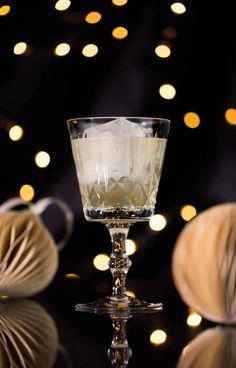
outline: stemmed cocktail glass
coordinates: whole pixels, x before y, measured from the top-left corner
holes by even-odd
[[[162,309],[162,303],[150,303],[133,298],[126,294],[126,278],[131,262],[126,253],[125,244],[130,226],[136,222],[149,220],[155,210],[156,199],[164,157],[170,124],[170,120],[159,118],[133,117],[90,117],[71,119],[67,121],[70,136],[72,149],[80,190],[85,218],[89,221],[98,221],[104,223],[110,232],[112,247],[109,264],[113,279],[113,285],[111,295],[93,302],[75,305],[78,311],[114,314],[117,311],[127,308],[132,313],[153,311]]]

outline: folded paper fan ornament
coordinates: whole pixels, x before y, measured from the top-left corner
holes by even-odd
[[[56,243],[49,231],[43,223],[39,215],[46,207],[47,205],[52,203],[52,199],[45,199],[38,202],[34,205],[28,203],[29,208],[21,210],[8,210],[13,205],[22,204],[22,200],[15,199],[9,201],[0,207],[0,298],[13,298],[31,296],[41,291],[48,286],[54,277],[58,267],[58,252],[61,248],[60,245],[65,245],[65,240],[57,247]],[[71,229],[72,214],[67,207],[67,217],[71,219],[67,227],[67,238]]]
[[[199,214],[192,220],[184,226],[176,241],[172,257],[172,272],[175,285],[180,295],[185,303],[207,319],[216,322],[228,324],[236,323],[236,203],[224,203],[209,208]]]
[[[223,327],[218,326],[213,328],[208,329],[201,333],[188,344],[183,350],[178,361],[176,368],[236,368],[236,352],[235,348],[236,340],[236,331],[234,327]]]
[[[46,310],[37,303],[30,300],[18,300],[0,304],[0,367],[9,368],[42,368],[44,367],[51,368],[55,361],[59,348],[59,341],[57,328],[53,320]]]

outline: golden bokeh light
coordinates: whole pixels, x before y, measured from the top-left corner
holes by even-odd
[[[126,290],[126,293],[129,297],[134,298],[136,297],[134,292],[130,290]]]
[[[85,16],[85,21],[90,24],[95,24],[99,22],[101,20],[102,16],[99,12],[95,11],[91,11],[93,12],[88,13],[86,17]]]
[[[171,53],[171,50],[169,46],[165,44],[160,44],[155,48],[155,52],[158,57],[165,58],[169,57]]]
[[[63,11],[69,8],[71,4],[71,1],[69,0],[58,0],[55,5],[55,9],[59,11]]]
[[[112,0],[112,3],[117,6],[125,6],[123,5],[127,4],[128,0]]]
[[[22,199],[26,201],[31,201],[34,197],[35,193],[34,189],[31,185],[27,184],[24,184],[20,189],[19,194]]]
[[[94,267],[100,271],[105,271],[109,269],[109,265],[108,264],[110,257],[106,254],[99,254],[93,259],[93,263]]]
[[[86,57],[94,57],[98,52],[98,47],[94,44],[87,44],[87,45],[83,47],[82,52],[82,54]]]
[[[184,115],[184,122],[186,126],[192,129],[197,128],[200,124],[200,118],[198,114],[194,112],[189,112]]]
[[[188,326],[192,327],[196,327],[200,325],[202,320],[202,317],[200,315],[193,311],[192,310],[187,318],[187,321],[186,322]]]
[[[186,8],[184,4],[180,2],[175,2],[177,3],[173,3],[171,6],[171,10],[176,14],[181,15],[179,14],[184,14],[186,12]]]
[[[176,91],[173,85],[169,84],[164,84],[160,86],[159,91],[160,96],[165,99],[169,100],[174,98],[176,94]]]
[[[9,131],[9,136],[12,141],[17,141],[21,139],[22,139],[24,132],[21,126],[17,125],[15,125],[11,127]]]
[[[112,32],[112,36],[115,38],[120,40],[126,38],[128,34],[128,30],[125,27],[119,26],[115,28],[114,28]]]
[[[149,221],[149,226],[152,230],[156,231],[160,231],[165,228],[165,227],[167,223],[166,219],[163,215],[157,214],[155,215],[153,215]]]
[[[70,279],[80,279],[80,276],[77,274],[73,273],[69,273],[65,275],[65,278]]]
[[[11,7],[9,5],[4,5],[0,7],[0,16],[5,16],[10,13]]]
[[[189,205],[185,205],[181,208],[180,212],[181,216],[185,221],[189,221],[194,217],[196,216],[197,212],[196,208],[194,206],[187,204]]]
[[[54,51],[55,55],[59,56],[63,56],[67,55],[70,51],[70,45],[67,43],[61,43],[56,46]]]
[[[49,165],[50,161],[50,156],[47,152],[43,151],[39,151],[35,156],[35,162],[38,167],[43,168],[47,167]]]
[[[1,301],[5,301],[9,299],[9,296],[5,295],[1,295],[0,298]]]
[[[231,125],[236,125],[236,109],[230,108],[226,110],[225,114],[225,118],[227,122]]]
[[[150,342],[155,345],[160,345],[166,342],[167,338],[167,335],[165,331],[160,329],[156,329],[158,330],[153,331],[151,335],[150,336]]]
[[[127,255],[133,255],[131,254],[135,253],[136,249],[137,248],[135,243],[134,241],[130,239],[126,239],[126,251]]]
[[[14,47],[13,51],[15,55],[20,55],[25,53],[27,49],[27,44],[24,42],[21,42],[17,43]]]

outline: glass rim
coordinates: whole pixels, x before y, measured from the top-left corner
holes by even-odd
[[[69,124],[77,121],[77,122],[85,120],[106,119],[115,119],[123,117],[123,118],[130,119],[144,119],[149,121],[153,120],[160,121],[158,122],[162,121],[170,124],[171,122],[171,120],[167,118],[157,117],[138,116],[127,116],[123,115],[117,116],[113,115],[115,116],[91,116],[83,117],[71,118],[66,120],[67,124]]]

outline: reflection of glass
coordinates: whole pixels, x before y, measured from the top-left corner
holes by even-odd
[[[112,367],[119,368],[123,368],[127,367],[130,359],[132,355],[132,352],[128,344],[126,336],[126,325],[128,318],[133,317],[129,314],[128,310],[123,310],[125,311],[120,311],[110,316],[112,320],[113,332],[113,336],[110,347],[108,350],[108,356],[110,360]]]
[[[236,344],[236,331],[235,327],[228,327],[218,326],[213,328],[208,329],[201,333],[195,338],[184,348],[177,364],[177,368],[236,368],[236,352],[235,348]]]
[[[55,361],[58,349],[58,333],[54,322],[48,313],[36,302],[29,300],[20,300],[16,301],[8,301],[0,304],[0,367],[9,368],[16,368],[20,367],[27,368],[39,368],[43,367],[52,368]]]
[[[152,118],[140,118],[109,117],[105,118],[90,118],[72,119],[68,121],[68,125],[73,153],[83,205],[84,215],[88,221],[99,221],[105,224],[111,234],[112,248],[109,265],[113,278],[112,295],[93,303],[83,304],[77,304],[76,309],[80,311],[107,313],[113,313],[113,309],[128,307],[132,313],[139,311],[157,310],[162,308],[161,303],[153,304],[137,300],[126,295],[126,275],[131,264],[125,249],[125,241],[130,227],[134,222],[149,220],[154,213],[157,193],[165,151],[170,122],[166,119]]]

